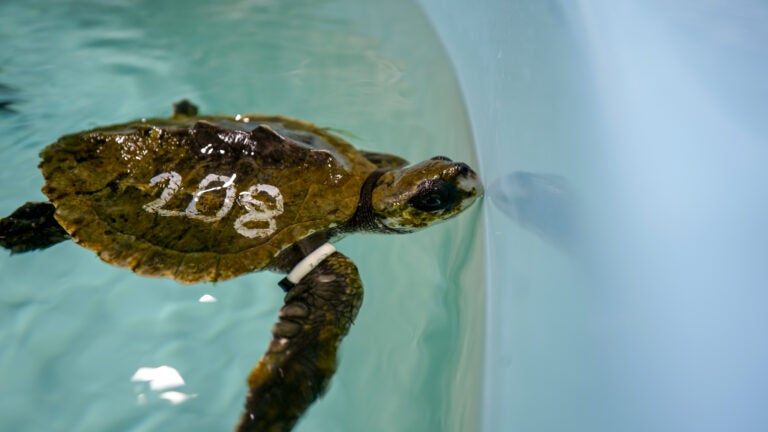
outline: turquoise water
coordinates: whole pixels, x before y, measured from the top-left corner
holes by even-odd
[[[6,215],[26,200],[41,200],[42,177],[36,168],[38,151],[59,136],[95,126],[170,113],[170,103],[187,96],[208,113],[266,112],[295,116],[345,131],[355,144],[369,149],[396,153],[414,161],[441,153],[476,166],[468,123],[454,77],[439,42],[418,8],[409,1],[222,1],[218,2],[122,1],[107,5],[97,1],[39,1],[0,2],[0,103],[0,185],[0,213]],[[93,253],[67,242],[40,253],[0,257],[0,429],[71,431],[229,430],[235,423],[246,391],[244,379],[269,342],[269,330],[282,302],[276,274],[252,274],[223,283],[182,286],[172,281],[143,278],[100,262]],[[341,364],[327,395],[310,409],[297,431],[464,431],[477,429],[481,373],[483,284],[478,207],[457,219],[427,231],[403,237],[353,236],[337,245],[359,265],[367,296],[355,326],[341,348]],[[133,376],[142,367],[172,366],[183,378],[185,384],[156,389]],[[218,299],[211,303],[198,301],[205,293]]]

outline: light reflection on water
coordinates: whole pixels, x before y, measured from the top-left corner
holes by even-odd
[[[352,142],[370,150],[396,153],[414,162],[441,153],[474,166],[469,129],[451,71],[428,24],[411,2],[293,1],[152,2],[139,0],[110,3],[79,1],[50,3],[41,0],[0,4],[0,147],[0,184],[14,186],[0,188],[0,211],[4,216],[26,200],[43,200],[37,152],[61,135],[102,125],[169,114],[171,103],[186,97],[199,104],[203,113],[281,113],[353,133]],[[282,299],[275,274],[248,275],[223,284],[182,286],[172,281],[142,278],[100,262],[94,254],[68,242],[39,253],[0,258],[0,337],[5,345],[0,354],[0,394],[0,430],[228,430],[235,422],[245,396],[245,377],[265,349]],[[342,347],[340,368],[326,397],[313,407],[297,430],[465,430],[476,421],[482,278],[479,269],[479,246],[474,239],[476,211],[426,232],[405,237],[359,236],[344,240],[338,247],[356,261],[366,286],[366,299],[356,324]],[[130,377],[141,367],[168,365],[183,373],[185,385],[156,394],[136,388]],[[172,403],[149,403],[164,393]]]
[[[181,387],[186,384],[180,373],[173,367],[167,365],[163,365],[158,367],[141,367],[135,372],[131,378],[131,382],[138,383],[146,383],[146,389],[144,385],[139,385],[134,389],[137,393],[137,403],[141,405],[147,404],[152,396],[157,395],[157,398],[165,400],[176,406],[198,395],[184,393],[180,391],[171,389]]]

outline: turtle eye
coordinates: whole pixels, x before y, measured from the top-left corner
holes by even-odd
[[[418,210],[426,212],[431,212],[453,208],[456,204],[459,194],[455,186],[442,180],[424,183],[416,195],[408,201],[408,204]]]
[[[443,208],[443,199],[439,194],[435,193],[430,193],[416,197],[410,201],[410,205],[420,210],[429,212],[439,210]]]

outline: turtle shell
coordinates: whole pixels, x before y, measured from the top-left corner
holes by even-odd
[[[376,167],[347,142],[307,122],[278,116],[240,115],[235,117],[179,115],[169,119],[152,119],[105,127],[63,137],[43,150],[40,167],[46,180],[43,190],[56,208],[55,217],[77,243],[96,252],[106,262],[131,269],[141,275],[169,277],[187,283],[228,279],[244,273],[264,269],[280,251],[314,232],[331,228],[350,218],[355,212],[362,182]]]

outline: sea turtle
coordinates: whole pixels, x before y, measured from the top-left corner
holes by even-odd
[[[185,100],[174,105],[174,116],[166,119],[143,119],[65,136],[42,150],[40,166],[46,181],[43,191],[51,201],[27,203],[0,222],[0,244],[14,252],[41,249],[69,238],[98,254],[102,260],[142,275],[168,277],[184,283],[225,280],[247,272],[270,270],[288,274],[279,284],[287,293],[267,351],[251,373],[245,409],[237,429],[241,431],[289,431],[304,411],[323,392],[335,370],[337,348],[357,314],[363,295],[361,279],[353,262],[329,244],[350,232],[409,233],[449,218],[470,206],[484,191],[476,173],[469,166],[440,156],[412,165],[396,156],[359,150],[327,130],[297,119],[265,115],[199,116],[194,105]]]

